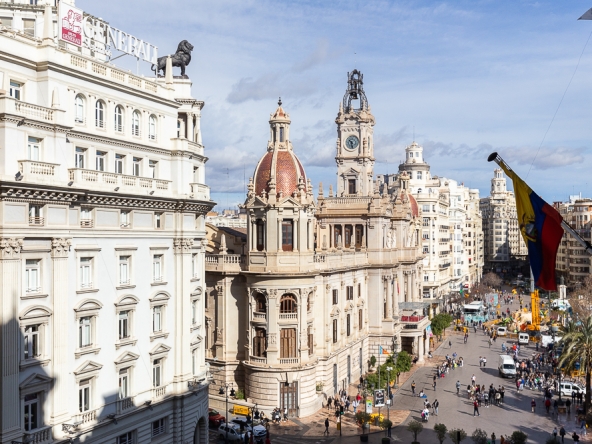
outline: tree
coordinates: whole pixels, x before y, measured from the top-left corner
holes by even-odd
[[[377,360],[375,356],[373,354],[370,358],[369,363],[370,361],[370,367],[374,367],[376,364]]]
[[[400,351],[397,357],[396,366],[396,370],[400,373],[408,372],[411,368],[412,360],[410,354],[405,351]]]
[[[453,319],[451,315],[447,313],[439,313],[432,318],[431,323],[431,328],[433,333],[437,336],[441,336],[447,327],[449,327]]]
[[[487,444],[488,440],[488,438],[487,433],[483,430],[479,428],[478,428],[472,433],[472,438],[475,444]]]
[[[439,423],[434,425],[434,429],[440,444],[442,444],[446,438],[447,428],[445,424]]]
[[[360,411],[355,414],[355,418],[356,422],[362,429],[362,434],[366,434],[367,429],[367,425],[371,420],[371,415],[368,413],[364,411]]]
[[[423,428],[423,424],[420,422],[413,420],[407,426],[407,430],[413,434],[414,436],[414,443],[416,443],[418,434],[422,432]]]
[[[585,372],[586,389],[584,407],[584,411],[587,416],[590,406],[592,390],[592,316],[588,316],[575,330],[567,333],[563,338],[564,348],[559,360],[560,367],[566,367],[567,370],[575,369],[578,362],[581,370]]]
[[[592,277],[588,277],[584,279],[584,283],[578,288],[570,293],[569,302],[572,308],[573,314],[575,319],[582,320],[588,317],[592,306]]]
[[[526,444],[527,439],[528,437],[524,432],[520,431],[517,431],[513,432],[510,438],[512,443],[513,444]]]
[[[499,289],[500,288],[502,283],[502,279],[496,274],[492,272],[490,272],[483,276],[482,281],[483,284],[495,289]]]
[[[449,431],[449,436],[454,443],[458,444],[466,438],[467,436],[466,432],[462,429],[453,429]],[[458,440],[458,434],[460,431],[460,440]]]

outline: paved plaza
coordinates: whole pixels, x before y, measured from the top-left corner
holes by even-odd
[[[463,428],[469,436],[463,443],[472,443],[470,436],[476,428],[481,428],[490,435],[493,431],[499,444],[501,435],[509,435],[518,429],[528,434],[528,443],[545,443],[555,426],[559,429],[562,424],[569,435],[565,442],[572,443],[571,435],[575,430],[581,435],[573,415],[561,414],[557,420],[546,414],[542,392],[527,390],[517,392],[514,379],[505,379],[498,376],[497,361],[505,338],[501,337],[489,348],[488,338],[480,330],[475,334],[472,329],[466,345],[461,334],[448,331],[444,340],[433,352],[434,357],[423,364],[414,366],[411,372],[401,375],[401,385],[394,395],[394,406],[388,413],[394,424],[391,434],[405,444],[413,441],[411,433],[406,430],[406,424],[412,420],[421,421],[420,411],[423,407],[423,400],[411,394],[411,382],[415,381],[418,393],[423,388],[430,402],[439,399],[439,416],[431,415],[417,439],[423,444],[439,444],[432,427],[437,423],[443,423],[450,429]],[[271,426],[272,444],[316,443],[321,444],[358,443],[361,430],[354,422],[353,413],[346,413],[340,437],[336,426],[333,411],[325,409],[310,417],[295,419]],[[476,384],[503,386],[505,390],[504,404],[500,406],[480,407],[480,416],[474,416],[472,402],[468,400],[467,387],[471,382],[472,375],[476,375]],[[464,366],[450,371],[445,378],[438,379],[435,392],[432,387],[436,365],[443,362],[446,356],[455,352],[464,359]],[[369,442],[378,444],[386,434],[372,427]],[[535,346],[528,346],[521,351],[520,357],[528,357],[535,353]],[[328,416],[331,423],[329,436],[323,436],[324,421]],[[531,414],[530,403],[533,397],[537,404],[536,412]],[[479,367],[479,356],[487,357],[486,367]],[[580,442],[592,441],[592,436],[581,436]],[[456,395],[456,380],[461,382],[460,394]],[[353,384],[350,388],[351,395],[357,393],[357,387]],[[452,443],[448,437],[445,442]],[[386,416],[384,407],[381,412]]]

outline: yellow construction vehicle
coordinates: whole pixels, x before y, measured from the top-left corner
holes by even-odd
[[[538,290],[534,290],[534,292],[531,292],[531,307],[532,319],[531,323],[528,327],[529,330],[534,331],[540,331],[540,325],[541,321],[539,307],[539,294]]]

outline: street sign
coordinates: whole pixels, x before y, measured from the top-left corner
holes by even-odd
[[[381,407],[385,405],[385,391],[382,389],[377,389],[379,390],[375,390],[374,397],[374,405],[377,407]]]
[[[372,414],[373,403],[372,400],[367,400],[366,403],[366,413],[371,414]]]

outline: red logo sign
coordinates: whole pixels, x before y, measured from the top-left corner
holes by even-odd
[[[77,46],[82,46],[82,28],[83,14],[81,10],[67,4],[62,1],[59,5],[60,29],[60,39]]]

